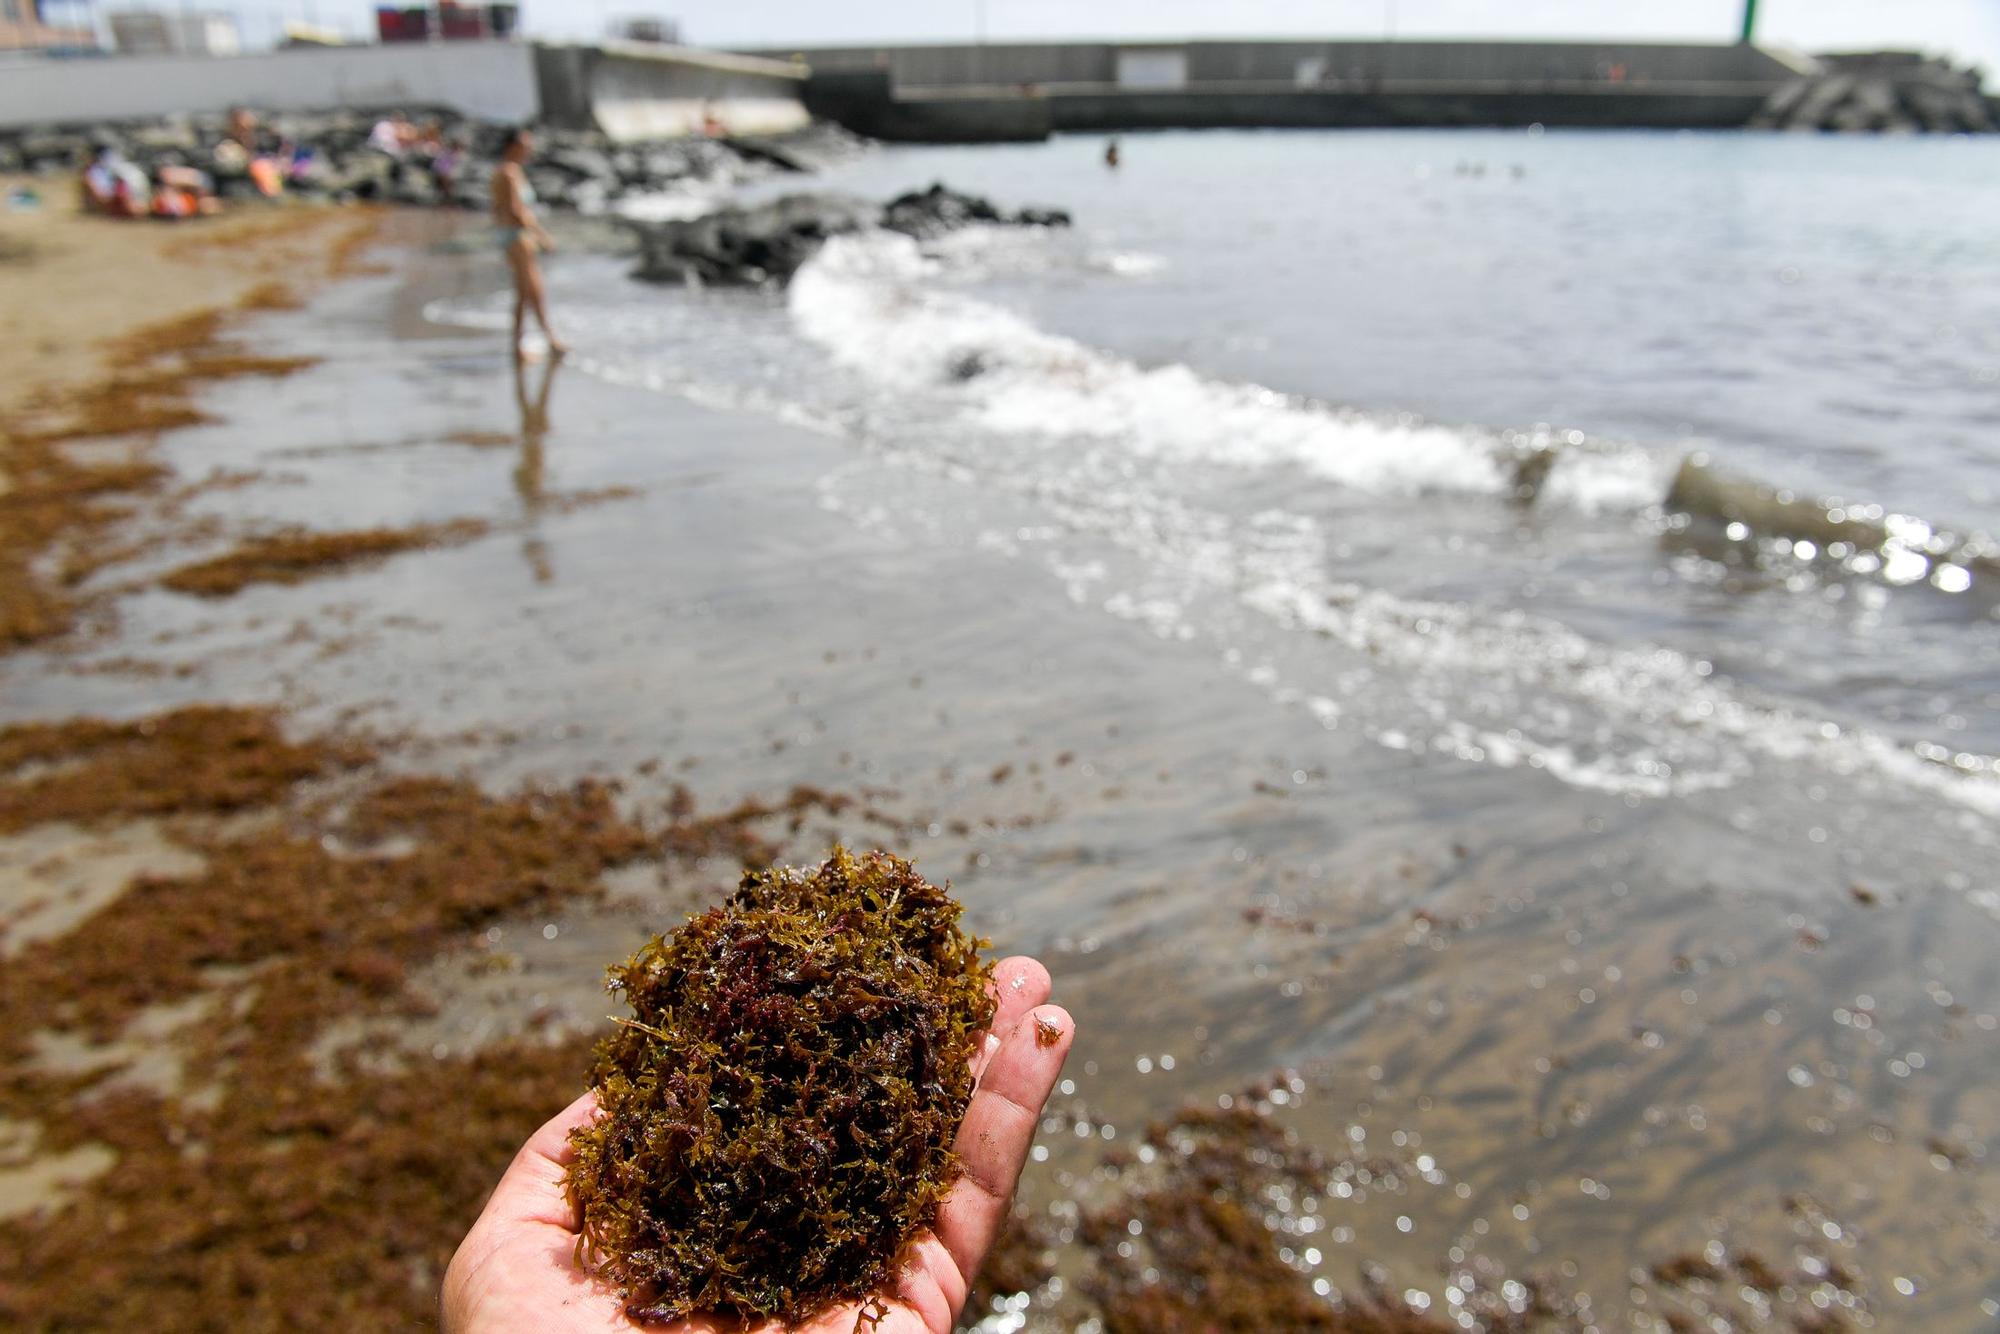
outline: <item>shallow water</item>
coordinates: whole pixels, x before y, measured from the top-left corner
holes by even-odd
[[[1651,1303],[1642,1270],[1714,1240],[1804,1273],[1831,1258],[1862,1276],[1859,1321],[1885,1328],[1970,1328],[2000,1309],[1987,1149],[2000,1129],[1994,686],[2000,628],[1982,597],[1804,563],[1724,566],[1693,553],[1653,511],[1686,435],[1645,425],[1675,399],[1755,405],[1700,443],[1741,469],[1965,523],[1988,501],[1924,492],[1939,456],[1855,467],[1761,394],[1618,387],[1498,334],[1506,310],[1405,301],[1403,351],[1313,311],[1306,281],[1229,284],[1203,267],[1224,213],[1297,225],[1285,207],[1147,182],[1177,154],[1184,182],[1246,157],[1280,165],[1240,176],[1293,191],[1330,154],[1392,231],[1345,214],[1349,252],[1458,254],[1506,189],[1632,202],[1587,180],[1732,170],[1755,183],[1854,145],[1630,136],[1267,136],[1134,139],[1114,181],[1088,145],[878,155],[852,177],[873,192],[934,177],[1079,211],[1076,234],[971,235],[926,251],[876,238],[841,243],[782,296],[669,292],[628,283],[611,260],[561,256],[551,279],[579,355],[518,403],[490,325],[501,275],[486,260],[414,259],[263,327],[270,350],[328,355],[284,390],[220,386],[207,403],[223,420],[167,442],[177,467],[262,474],[194,502],[228,526],[494,520],[491,537],[334,579],[207,604],[152,590],[123,597],[119,627],[77,661],[21,654],[1,665],[0,715],[146,711],[191,698],[281,699],[310,726],[341,719],[416,734],[409,764],[467,766],[489,782],[613,772],[644,802],[681,778],[713,803],[802,782],[867,789],[914,825],[921,868],[955,879],[977,930],[1048,960],[1080,1034],[1026,1197],[1058,1219],[1109,1190],[1102,1156],[1181,1104],[1262,1091],[1305,1142],[1431,1162],[1315,1207],[1300,1271],[1351,1291],[1365,1259],[1447,1315],[1459,1267],[1549,1272],[1610,1327]],[[600,968],[690,905],[641,882],[624,907],[505,928],[516,972],[437,968],[441,1014],[404,1038],[416,1048],[472,1046],[539,1016],[598,1023]],[[1798,346],[1785,394],[1873,394],[1919,417],[1946,409],[1851,367],[1831,378]],[[1533,506],[1512,503],[1503,462],[1540,416],[1563,450]],[[1922,144],[1884,171],[1887,191],[1919,162],[1978,163],[1978,149]],[[1565,244],[1539,252],[1543,287],[1602,260]],[[1363,264],[1346,304],[1388,303],[1394,280]],[[1044,1293],[1031,1318],[1067,1328],[1075,1295]],[[1990,271],[1974,253],[1947,299],[1972,302]],[[563,497],[615,485],[637,495],[576,508]],[[1691,287],[1634,262],[1656,297]],[[1657,324],[1651,297],[1628,312],[1634,338]],[[122,674],[133,655],[189,674]],[[1691,306],[1741,299],[1729,276]]]

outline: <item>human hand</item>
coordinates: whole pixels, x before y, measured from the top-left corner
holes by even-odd
[[[941,1206],[934,1229],[920,1235],[905,1251],[893,1291],[877,1293],[869,1319],[882,1312],[878,1334],[949,1334],[967,1298],[973,1281],[1004,1220],[1045,1103],[1070,1048],[1074,1024],[1064,1009],[1044,1004],[1052,988],[1048,972],[1032,958],[1011,957],[995,968],[996,1015],[975,1064],[977,1085],[954,1143],[963,1173]],[[699,1314],[669,1326],[639,1326],[626,1316],[617,1293],[575,1263],[581,1222],[562,1188],[563,1175],[572,1155],[568,1134],[595,1114],[594,1095],[587,1093],[534,1133],[516,1156],[450,1263],[441,1292],[445,1334],[590,1334],[647,1329],[659,1334],[772,1334],[787,1327],[771,1321],[747,1330],[733,1322]],[[828,1334],[854,1334],[862,1313],[861,1303],[831,1309],[798,1330]],[[1059,1034],[1049,1046],[1041,1045],[1049,1025]]]

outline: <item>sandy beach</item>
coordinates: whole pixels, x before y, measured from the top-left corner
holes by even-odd
[[[622,382],[589,354],[514,370],[499,335],[427,321],[433,302],[482,300],[505,280],[491,254],[438,246],[463,224],[426,214],[269,214],[175,230],[42,215],[0,220],[8,449],[50,433],[117,369],[116,339],[223,311],[200,346],[161,353],[200,418],[147,437],[88,435],[33,446],[84,467],[107,458],[156,466],[59,513],[7,571],[47,589],[48,633],[19,634],[0,666],[0,1249],[0,1314],[24,1327],[279,1328],[303,1309],[340,1328],[428,1321],[440,1269],[513,1146],[573,1094],[606,1011],[602,968],[723,893],[745,861],[817,859],[832,841],[900,850],[965,900],[970,929],[1048,962],[1078,1041],[1022,1190],[1019,1236],[969,1318],[997,1329],[1160,1329],[1191,1281],[1251,1312],[1307,1303],[1300,1328],[1972,1328],[1991,1314],[1999,1220],[1984,1158],[1999,1121],[1991,913],[1933,881],[1974,854],[1953,811],[1875,841],[1861,812],[1786,808],[1797,830],[1743,821],[1728,794],[1650,801],[1303,721],[1239,666],[1062,596],[1003,548],[1037,521],[1019,495],[970,501],[948,471],[896,473],[837,434]],[[202,377],[219,347],[269,364]],[[957,524],[995,541],[935,541]]]

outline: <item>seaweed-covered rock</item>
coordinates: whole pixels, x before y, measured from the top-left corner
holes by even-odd
[[[898,1252],[932,1221],[959,1168],[950,1146],[972,1093],[971,1058],[994,1009],[977,946],[959,927],[959,904],[901,860],[880,851],[857,857],[837,848],[822,867],[751,873],[731,900],[650,943],[610,975],[635,1012],[601,1047],[594,1079],[601,1117],[572,1134],[576,1155],[566,1184],[581,1213],[585,1260],[620,1290],[634,1319],[665,1322],[695,1311],[796,1322],[839,1302],[864,1300],[890,1284]]]

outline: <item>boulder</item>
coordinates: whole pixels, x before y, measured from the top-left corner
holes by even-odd
[[[617,179],[619,174],[608,154],[595,148],[580,146],[566,146],[554,149],[540,160],[579,179],[611,181]]]
[[[929,190],[909,193],[892,200],[884,209],[879,225],[920,240],[928,239],[974,224],[1066,226],[1070,220],[1068,214],[1059,210],[1026,209],[1012,215],[1005,214],[986,198],[954,191],[937,182]]]
[[[858,231],[876,222],[878,211],[865,201],[831,194],[800,193],[751,207],[725,208],[697,218],[639,225],[641,260],[633,275],[648,282],[732,286],[786,282],[831,236]]]
[[[633,275],[645,281],[710,285],[784,284],[830,237],[877,226],[919,239],[930,239],[971,224],[1067,226],[1068,215],[1058,210],[1026,209],[1009,216],[985,199],[952,191],[940,184],[926,191],[903,195],[882,208],[844,195],[796,193],[759,206],[722,209],[694,219],[639,225],[642,260]]]
[[[1807,132],[1830,131],[1855,133],[1990,132],[1995,124],[1977,72],[1911,52],[1838,53],[1818,58],[1818,69],[1774,91],[1750,122],[1753,128],[1781,128]]]

